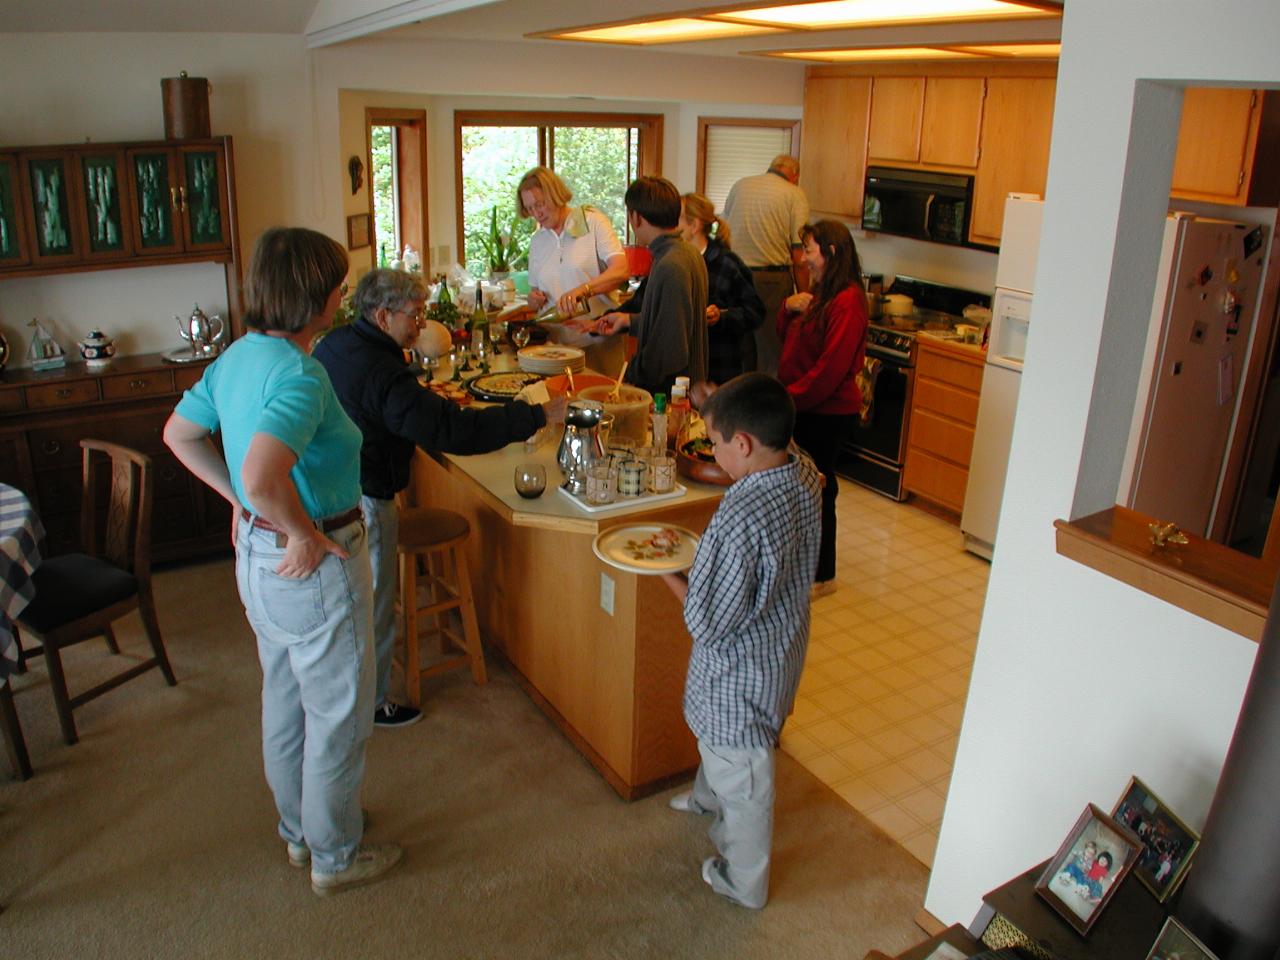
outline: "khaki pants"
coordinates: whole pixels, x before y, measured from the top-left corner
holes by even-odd
[[[753,268],[751,272],[755,287],[765,307],[765,320],[759,327],[745,338],[748,343],[744,344],[744,369],[761,371],[776,376],[781,345],[776,333],[776,318],[784,300],[794,292],[794,283],[791,270],[769,269],[765,270]]]

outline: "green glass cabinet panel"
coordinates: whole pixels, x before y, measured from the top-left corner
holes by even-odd
[[[15,260],[21,258],[21,249],[18,232],[20,228],[18,220],[16,201],[15,167],[8,161],[0,163],[0,261]]]
[[[62,158],[48,158],[28,160],[35,228],[36,249],[42,257],[60,256],[73,253],[73,242],[69,216],[68,193],[64,163]]]
[[[84,180],[85,213],[89,248],[94,252],[122,251],[126,249],[121,209],[119,176],[115,156],[87,156],[82,159],[82,173]]]
[[[219,183],[216,151],[187,151],[185,155],[185,174],[187,197],[187,214],[190,226],[190,242],[195,245],[217,244],[224,242],[223,228],[219,197]]]
[[[150,154],[134,154],[133,161],[137,198],[140,240],[142,248],[168,247],[174,244],[173,230],[171,185],[169,179],[169,156],[165,153]]]

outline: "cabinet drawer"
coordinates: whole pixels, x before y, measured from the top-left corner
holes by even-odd
[[[59,426],[40,428],[31,431],[28,435],[32,466],[36,471],[70,465],[79,465],[82,461],[82,451],[79,445],[79,440],[86,435],[85,425],[78,423]]]
[[[32,409],[46,409],[94,402],[99,399],[98,380],[77,380],[59,383],[26,387],[27,405]]]
[[[104,438],[155,457],[160,454],[167,454],[168,450],[163,443],[163,428],[172,409],[167,407],[159,410],[155,410],[113,418],[105,425]]]
[[[197,536],[197,517],[190,497],[184,497],[157,499],[153,502],[152,525],[152,540],[156,543],[170,543],[192,539]]]
[[[0,413],[8,413],[22,411],[25,407],[25,403],[22,389],[9,389],[7,390],[0,390]]]
[[[36,494],[42,520],[56,514],[71,513],[79,513],[81,501],[82,469],[74,467],[68,467],[58,470],[41,471],[36,477]]]
[[[198,365],[182,367],[172,372],[176,391],[182,392],[194,386],[202,377],[207,365],[202,363]]]
[[[976,394],[980,392],[983,373],[982,362],[972,363],[959,359],[922,349],[918,354],[916,369],[918,378],[927,378],[940,381]]]
[[[932,456],[916,448],[908,449],[904,469],[904,485],[908,491],[945,507],[957,513],[962,512],[967,478],[967,470]]]
[[[103,377],[101,381],[103,399],[118,400],[169,394],[174,390],[172,375],[169,371],[151,371],[144,373],[119,375]]]
[[[910,423],[909,445],[965,467],[969,464],[974,438],[974,429],[938,416],[927,410],[915,410]]]
[[[191,475],[172,454],[160,454],[153,456],[152,474],[154,479],[155,498],[170,497],[182,497],[190,499],[191,494],[190,487]]]
[[[958,389],[948,384],[938,381],[918,378],[914,388],[913,411],[928,410],[967,424],[971,426],[976,425],[979,397],[972,393]]]

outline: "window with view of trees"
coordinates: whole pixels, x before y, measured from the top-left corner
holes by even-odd
[[[384,250],[389,259],[395,259],[408,244],[420,253],[426,261],[427,227],[425,111],[385,108],[367,108],[366,115],[368,154],[367,171],[373,232],[372,240],[375,266]]]
[[[481,236],[487,236],[492,210],[496,208],[500,233],[515,232],[521,253],[527,252],[528,240],[536,226],[531,219],[517,220],[515,190],[523,175],[533,166],[544,165],[556,171],[574,193],[573,203],[595,205],[609,217],[621,239],[627,236],[623,198],[628,184],[639,175],[659,172],[662,118],[656,115],[460,112],[455,113],[458,183],[458,246],[467,269],[478,275],[489,271]]]

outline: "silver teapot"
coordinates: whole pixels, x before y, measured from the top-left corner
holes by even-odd
[[[605,457],[605,452],[597,429],[604,414],[604,405],[597,400],[573,400],[567,405],[564,430],[557,453],[557,463],[565,477],[563,486],[570,494],[580,495],[585,491],[587,472],[590,467]]]
[[[175,319],[181,337],[189,343],[194,354],[208,356],[213,356],[220,352],[225,338],[225,326],[219,315],[208,317],[196,303],[190,317],[185,319],[175,315]]]

